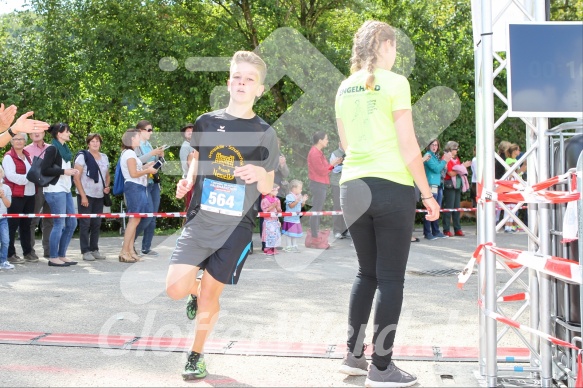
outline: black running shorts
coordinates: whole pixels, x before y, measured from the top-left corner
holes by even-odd
[[[251,248],[252,232],[249,228],[242,226],[225,226],[209,224],[199,221],[196,217],[185,225],[181,235],[177,240],[175,249],[170,259],[170,265],[177,264],[186,264],[199,267],[207,272],[217,280],[224,284],[237,284],[243,266]]]

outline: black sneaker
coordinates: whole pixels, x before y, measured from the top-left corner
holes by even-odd
[[[186,308],[186,314],[188,318],[188,319],[193,320],[195,319],[198,307],[197,298],[197,296],[191,294],[188,298]]]
[[[205,360],[203,355],[195,352],[191,352],[188,358],[188,360],[184,368],[184,372],[182,374],[183,380],[188,380],[201,379],[207,376],[207,372]]]

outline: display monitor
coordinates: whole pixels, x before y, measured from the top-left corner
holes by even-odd
[[[508,85],[509,117],[545,117],[578,118],[583,117],[583,22],[544,22],[540,23],[510,23],[508,29]]]

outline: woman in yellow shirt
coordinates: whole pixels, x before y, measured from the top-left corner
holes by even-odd
[[[396,37],[393,28],[382,22],[367,20],[354,36],[351,63],[351,76],[342,83],[336,96],[336,114],[340,138],[346,153],[341,181],[341,206],[357,252],[359,268],[351,293],[349,308],[347,351],[340,371],[352,375],[367,375],[365,386],[409,386],[416,383],[416,377],[397,368],[392,361],[392,348],[402,305],[404,278],[410,246],[411,228],[415,214],[414,181],[420,190],[422,200],[428,211],[426,219],[431,222],[439,217],[439,206],[433,196],[427,181],[418,144],[414,132],[411,108],[410,87],[406,78],[391,71],[396,58]],[[372,363],[370,370],[363,354],[364,334],[376,292],[377,296],[375,308]]]

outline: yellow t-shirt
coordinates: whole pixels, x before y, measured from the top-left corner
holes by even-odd
[[[374,90],[366,90],[365,85],[368,73],[362,70],[353,74],[341,84],[336,96],[336,117],[342,120],[348,143],[340,183],[365,177],[376,177],[389,180],[400,184],[413,186],[413,180],[401,156],[393,119],[393,112],[398,110],[411,109],[410,85],[405,77],[383,69],[376,69],[375,74],[375,85]]]

